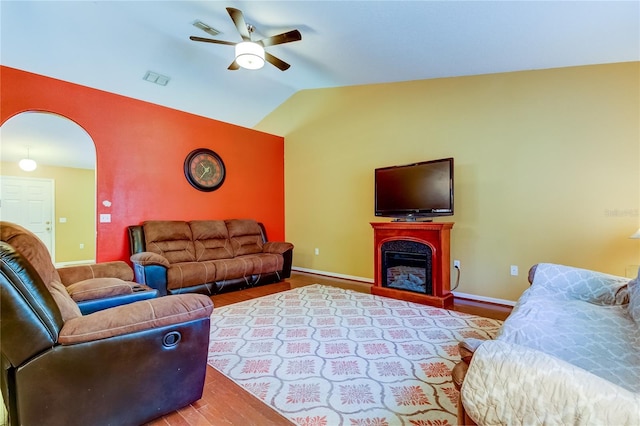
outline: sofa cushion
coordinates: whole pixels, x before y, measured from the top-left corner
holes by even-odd
[[[282,255],[263,253],[256,254],[248,255],[240,257],[246,262],[252,263],[249,269],[253,275],[259,275],[276,272],[282,270],[284,261]]]
[[[211,261],[215,266],[216,272],[215,281],[222,282],[228,280],[246,277],[252,275],[253,263],[244,259],[246,257],[244,256],[231,259],[223,259]]]
[[[195,261],[195,248],[192,239],[192,232],[187,222],[181,221],[148,221],[143,223],[145,236],[146,250],[163,256],[172,264],[174,263]]]
[[[628,285],[629,298],[628,311],[638,326],[640,327],[640,269],[638,275],[635,279],[631,280]]]
[[[249,277],[253,275],[260,275],[272,273],[283,270],[283,266],[284,260],[282,255],[258,253],[259,254],[244,255],[231,259],[212,261],[216,266],[216,281],[223,282],[227,280],[245,277]]]
[[[179,289],[207,283],[211,283],[215,281],[216,269],[215,261],[204,261],[200,262],[184,262],[171,265],[167,271],[167,289],[172,290]]]
[[[192,233],[194,242],[196,261],[202,261],[220,259],[228,259],[234,256],[226,224],[223,220],[204,220],[202,221],[192,221],[189,223]]]
[[[585,269],[556,264],[540,263],[536,268],[532,286],[523,293],[523,298],[534,297],[546,297],[553,300],[580,300],[590,303],[600,305],[623,304],[628,302],[628,286],[629,278],[621,277]]]
[[[263,238],[261,226],[255,220],[247,219],[232,219],[225,221],[228,230],[229,236],[235,256],[239,256],[248,254],[261,253],[263,250]]]
[[[499,332],[497,337],[500,341],[529,347],[561,359],[633,392],[640,392],[640,359],[637,354],[637,345],[640,340],[640,330],[635,322],[629,317],[626,304],[603,306],[579,300],[569,300],[555,299],[545,296],[523,298],[521,297]]]

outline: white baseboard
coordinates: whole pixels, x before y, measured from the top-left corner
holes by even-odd
[[[299,267],[292,267],[292,270],[302,272],[350,280],[369,283],[374,283],[374,279],[361,277],[342,274]],[[455,297],[502,305],[510,306],[514,306],[516,302],[508,300],[488,297],[458,292],[452,292]]]
[[[451,293],[456,297],[472,300],[491,303],[496,304],[510,306],[515,306],[516,302],[504,299],[494,298],[464,293],[455,291]]]
[[[292,270],[314,274],[320,275],[337,278],[345,279],[355,281],[370,283],[374,283],[374,279],[336,273],[298,267],[292,267]]]
[[[64,262],[57,262],[53,265],[57,268],[59,268],[69,266],[83,265],[90,264],[96,264],[95,259],[89,259],[85,260],[70,261]]]

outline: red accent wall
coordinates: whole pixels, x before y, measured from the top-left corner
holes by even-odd
[[[97,262],[129,258],[127,226],[154,219],[173,220],[253,218],[264,223],[270,240],[284,240],[284,138],[106,92],[2,66],[0,70],[0,125],[15,114],[27,111],[49,111],[68,117],[86,130],[96,144],[97,218]],[[198,147],[210,148],[222,157],[227,171],[225,182],[218,190],[206,193],[195,190],[184,177],[183,162],[189,152]],[[100,213],[111,213],[112,223],[98,223]],[[102,200],[112,201],[111,207],[102,206]]]

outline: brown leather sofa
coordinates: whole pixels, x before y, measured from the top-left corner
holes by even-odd
[[[149,287],[133,282],[134,275],[132,269],[126,262],[116,261],[84,265],[72,266],[56,269],[51,260],[49,252],[36,235],[19,225],[10,222],[2,221],[0,225],[0,240],[8,243],[18,251],[36,264],[39,273],[47,283],[54,281],[62,284],[71,297],[77,304],[82,314],[88,314],[102,309],[157,297],[158,291]]]
[[[130,250],[136,281],[158,290],[161,295],[191,292],[210,294],[276,282],[290,277],[292,260],[293,244],[286,242],[268,242],[264,227],[253,219],[231,219],[225,220],[174,221],[146,221],[141,225],[129,226]]]
[[[0,385],[10,425],[139,425],[189,404],[202,396],[205,376],[209,337],[210,317],[213,307],[209,297],[195,294],[148,299],[83,315],[63,285],[48,275],[42,276],[38,270],[48,271],[37,262],[50,262],[44,244],[34,246],[26,253],[22,253],[5,241],[0,241],[0,335],[2,339]]]

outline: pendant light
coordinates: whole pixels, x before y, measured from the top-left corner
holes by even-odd
[[[37,164],[34,160],[30,158],[30,147],[27,147],[27,158],[24,158],[20,160],[18,164],[20,168],[24,171],[29,172],[33,171],[37,168]]]

